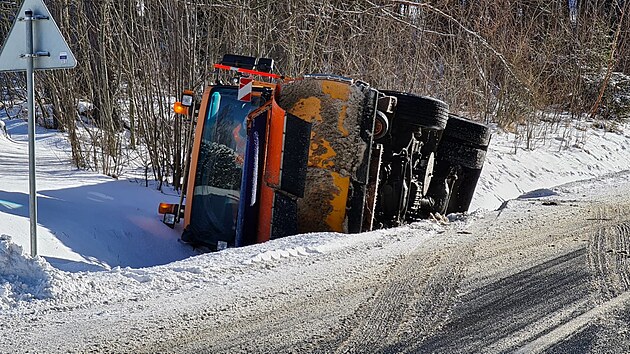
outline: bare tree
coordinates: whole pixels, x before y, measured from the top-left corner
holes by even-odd
[[[180,186],[187,126],[170,108],[184,88],[200,92],[213,76],[211,65],[225,53],[270,57],[276,60],[278,71],[290,77],[312,72],[326,72],[361,79],[378,88],[410,91],[440,98],[448,102],[452,110],[520,132],[526,138],[532,134],[531,123],[540,119],[539,110],[568,110],[576,113],[589,111],[599,99],[600,92],[587,85],[584,78],[601,70],[622,71],[630,69],[630,35],[623,9],[627,0],[580,1],[577,8],[565,1],[527,0],[433,0],[292,0],[282,1],[260,0],[48,0],[48,5],[79,61],[77,69],[42,74],[39,96],[52,104],[54,118],[68,135],[75,164],[112,175],[120,174],[128,156],[123,150],[143,145],[155,180]],[[16,97],[24,84],[23,75],[2,74],[6,94]],[[18,1],[0,2],[0,15],[10,18],[17,11]],[[10,21],[3,21],[0,33],[8,32]],[[88,111],[78,109],[82,101],[91,104]]]

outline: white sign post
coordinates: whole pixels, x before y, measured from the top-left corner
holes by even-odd
[[[43,70],[71,68],[76,67],[76,60],[45,4],[40,0],[24,0],[10,32],[0,52],[0,71],[26,71],[28,119],[29,153],[29,201],[31,252],[32,257],[37,256],[37,210],[35,164],[35,113],[34,90],[34,70]]]

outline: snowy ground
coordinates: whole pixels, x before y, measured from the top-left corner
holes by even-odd
[[[593,122],[575,122],[569,127],[557,127],[552,131],[543,127],[538,130],[540,137],[532,140],[532,150],[523,149],[524,142],[517,140],[513,134],[502,133],[493,135],[491,144],[474,199],[470,210],[497,208],[503,201],[515,198],[529,191],[596,177],[613,172],[630,169],[630,130],[628,125],[622,126],[615,132],[592,128]]]
[[[0,314],[19,314],[56,309],[87,308],[97,305],[141,300],[161,294],[181,294],[208,284],[247,284],[245,277],[252,277],[251,272],[274,260],[306,259],[310,256],[330,253],[349,254],[366,245],[378,245],[384,238],[399,235],[412,238],[416,244],[441,232],[440,225],[427,221],[390,231],[379,231],[356,235],[344,235],[328,233],[300,235],[249,247],[196,256],[190,248],[176,241],[181,229],[172,230],[162,224],[156,211],[159,201],[176,202],[177,196],[160,193],[133,180],[118,180],[73,168],[69,161],[69,148],[61,134],[41,129],[37,132],[37,168],[39,215],[39,258],[29,258],[28,181],[26,122],[6,119],[5,123],[9,138],[0,133],[0,266]],[[525,192],[630,169],[630,130],[623,126],[618,133],[594,129],[559,131],[538,142],[535,150],[530,151],[515,147],[513,134],[495,133],[472,207],[477,213],[498,208],[503,201],[517,197]]]

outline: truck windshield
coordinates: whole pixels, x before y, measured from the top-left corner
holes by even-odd
[[[258,95],[253,95],[250,103],[237,100],[237,87],[221,86],[212,89],[203,128],[202,138],[200,142],[192,204],[191,217],[189,226],[199,241],[213,245],[220,241],[225,241],[231,246],[234,242],[244,158],[247,138],[246,116],[261,105],[262,98]]]

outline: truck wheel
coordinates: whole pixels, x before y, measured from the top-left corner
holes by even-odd
[[[491,135],[490,128],[485,125],[454,114],[449,114],[447,124],[441,138],[480,149],[486,150],[490,142]]]
[[[397,102],[395,116],[394,120],[416,127],[420,127],[435,130],[443,130],[446,126],[448,118],[448,105],[441,101],[433,98],[395,91],[381,91],[387,95],[397,97]]]
[[[447,139],[443,139],[440,143],[437,154],[436,170],[441,171],[442,176],[448,174],[452,171],[456,171],[456,178],[450,187],[449,192],[445,200],[440,200],[440,205],[447,205],[445,214],[460,213],[468,211],[485,158],[486,154],[486,150],[464,145],[459,142],[451,141]],[[433,179],[431,183],[443,183],[442,178],[437,178],[437,180]]]
[[[374,140],[379,140],[385,137],[389,131],[389,121],[387,117],[383,112],[377,110],[375,119],[374,136]]]
[[[446,210],[446,214],[455,213],[463,213],[468,211],[470,205],[474,195],[475,188],[482,170],[480,169],[469,169],[463,168],[459,174],[457,180],[452,184],[450,198]]]
[[[438,147],[437,154],[438,159],[453,164],[457,164],[463,167],[473,169],[481,169],[485,160],[486,150],[464,145],[443,139]]]

